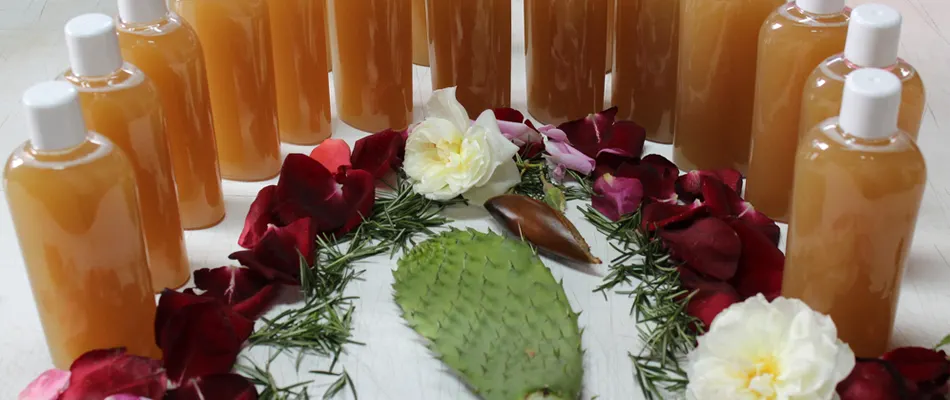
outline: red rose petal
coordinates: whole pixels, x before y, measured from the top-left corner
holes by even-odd
[[[204,296],[211,296],[231,306],[242,315],[250,319],[255,319],[263,313],[270,305],[277,293],[275,285],[260,273],[247,268],[224,266],[213,269],[201,269],[194,272],[194,281],[197,288],[205,291]]]
[[[158,315],[162,315],[163,319],[156,318],[156,327],[160,326],[159,342],[168,376],[174,384],[179,384],[193,378],[211,374],[230,372],[244,343],[253,330],[253,322],[244,317],[223,303],[208,297],[200,297],[168,290],[162,293],[158,306]],[[202,300],[186,298],[187,297],[197,297]]]
[[[685,229],[660,231],[659,235],[668,247],[673,257],[688,264],[699,272],[714,278],[725,281],[733,277],[737,269],[742,247],[741,241],[735,231],[725,222],[717,218],[707,217],[697,221]]]
[[[311,217],[321,232],[339,235],[345,234],[360,224],[364,217],[370,217],[375,198],[375,188],[373,175],[368,172],[356,169],[333,175],[320,164],[307,157],[297,154],[290,154],[285,161],[277,187],[277,201],[276,212],[280,220],[288,223],[302,218]]]
[[[276,219],[273,210],[276,205],[276,185],[269,185],[259,191],[255,200],[251,205],[245,220],[245,224],[242,232],[239,237],[238,244],[242,247],[249,249],[254,247],[261,239],[265,234],[269,225],[279,223]]]
[[[376,178],[382,178],[391,170],[397,170],[401,168],[404,155],[406,138],[405,140],[404,131],[387,130],[361,138],[355,144],[352,156],[352,168],[366,171]]]
[[[316,235],[309,218],[303,218],[284,227],[271,227],[259,243],[252,249],[233,253],[229,257],[260,274],[269,281],[275,281],[289,285],[300,285],[300,264],[302,256],[309,266],[314,263]],[[369,177],[368,173],[361,171],[357,171]]]
[[[619,221],[624,215],[636,212],[639,208],[643,197],[643,187],[638,179],[615,177],[609,174],[606,174],[596,180],[593,186],[594,194],[591,200],[593,208],[595,209],[612,221]]]
[[[577,149],[589,157],[596,158],[598,153],[605,148],[611,137],[611,132],[618,110],[617,106],[595,114],[590,114],[585,118],[564,123],[558,126],[558,129],[564,131],[572,145]]]
[[[527,119],[524,116],[521,112],[515,109],[509,108],[496,108],[492,110],[495,116],[498,121],[504,121],[522,123]]]
[[[129,394],[154,399],[160,399],[165,395],[167,380],[161,361],[127,354],[124,348],[109,349],[95,350],[86,353],[73,362],[70,368],[69,385],[61,396],[61,400],[73,400],[102,399],[111,395],[120,394]]]
[[[839,384],[836,389],[841,400],[900,400],[906,397],[901,394],[908,391],[900,382],[895,379],[896,372],[889,371],[887,362],[876,360],[859,360],[848,377]]]
[[[719,169],[721,170],[697,171],[699,170],[690,171],[683,175],[678,177],[676,184],[676,192],[681,200],[688,202],[698,199],[703,201],[702,184],[703,179],[717,179],[731,189],[738,195],[741,195],[743,183],[741,173],[733,169]]]
[[[677,201],[677,197],[675,191],[675,184],[679,171],[675,164],[660,155],[647,155],[639,164],[623,163],[617,171],[617,176],[621,177],[634,178],[640,180],[644,188],[644,195],[648,198],[655,201],[673,203]]]
[[[883,355],[882,358],[892,363],[901,375],[915,384],[920,394],[924,396],[942,398],[948,392],[947,383],[950,378],[950,363],[945,352],[919,347],[905,347],[896,349]]]
[[[687,305],[686,312],[701,321],[706,330],[710,327],[715,318],[724,310],[730,306],[740,301],[739,297],[732,287],[727,284],[721,283],[705,285],[695,289],[695,293]]]
[[[350,147],[345,141],[340,139],[331,138],[325,140],[311,151],[310,157],[321,164],[329,171],[338,171],[341,167],[348,168],[351,166],[350,159]]]
[[[644,128],[631,121],[618,121],[612,126],[607,135],[600,144],[600,147],[595,157],[598,164],[603,164],[613,168],[618,168],[625,162],[629,162],[633,163],[641,157],[646,137],[646,132]]]
[[[745,221],[739,220],[733,220],[728,223],[736,232],[742,243],[742,251],[737,272],[730,282],[743,299],[762,293],[770,302],[780,295],[783,276],[785,256],[766,236]]]
[[[641,218],[641,229],[650,232],[662,229],[675,229],[682,228],[691,223],[698,218],[707,215],[707,210],[703,204],[697,202],[690,205],[683,205],[672,203],[653,202],[644,206]]]
[[[70,372],[57,369],[50,369],[41,374],[19,393],[17,400],[58,400],[69,384]]]
[[[343,226],[338,229],[334,234],[341,235],[346,234],[360,225],[364,219],[370,218],[373,214],[373,207],[375,203],[375,188],[373,176],[370,174],[361,170],[353,170],[346,173],[345,177],[341,178],[340,181],[343,187],[342,200],[346,207],[345,212],[348,217]]]
[[[216,374],[190,379],[183,385],[179,388],[169,392],[165,400],[254,400],[258,398],[256,389],[252,383],[242,376],[230,373]]]
[[[774,246],[778,246],[781,236],[781,231],[776,222],[764,214],[755,210],[751,203],[744,202],[742,209],[737,217],[740,220],[745,222],[768,238],[770,242]]]
[[[751,204],[742,200],[737,193],[717,179],[704,179],[702,183],[702,191],[705,202],[712,215],[722,218],[729,219],[737,218],[747,222],[768,237],[773,244],[777,246],[781,236],[779,228],[775,222],[763,214],[755,210]]]

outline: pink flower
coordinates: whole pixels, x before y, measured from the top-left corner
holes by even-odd
[[[593,187],[595,195],[592,199],[592,207],[611,220],[616,221],[620,220],[624,215],[632,213],[639,209],[643,196],[643,187],[638,179],[615,177],[610,174],[606,174],[597,179]]]
[[[573,147],[564,132],[550,125],[541,126],[540,130],[548,139],[545,143],[545,149],[548,154],[546,157],[555,167],[553,174],[555,178],[559,180],[563,179],[566,170],[569,169],[585,175],[591,174],[595,167],[595,160]]]

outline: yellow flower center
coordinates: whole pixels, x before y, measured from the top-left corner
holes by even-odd
[[[773,356],[768,356],[760,359],[755,362],[752,368],[746,371],[747,386],[748,390],[757,395],[761,400],[774,400],[777,395],[775,388],[777,379],[780,374],[778,364]]]

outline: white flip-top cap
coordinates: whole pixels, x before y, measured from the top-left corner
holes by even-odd
[[[900,13],[892,7],[880,4],[864,4],[853,9],[851,14],[850,23],[845,46],[844,55],[847,60],[862,67],[883,68],[896,64],[898,56],[902,18]]]
[[[869,139],[879,139],[893,136],[898,130],[898,117],[901,98],[902,83],[893,73],[880,69],[864,68],[855,71],[847,75],[839,119],[840,128],[845,132],[858,137]]]
[[[39,150],[50,151],[65,150],[82,144],[86,139],[87,133],[77,90],[70,84],[62,81],[54,81],[37,84],[27,89],[21,98],[26,112],[27,122],[31,137],[32,146]]]
[[[816,14],[832,14],[841,12],[845,6],[845,0],[796,0],[795,3],[801,9],[809,13]]]
[[[108,75],[122,67],[123,62],[119,47],[117,34],[113,18],[103,14],[83,14],[68,21],[64,28],[69,56],[70,67],[76,75],[85,77],[102,76]]]
[[[118,0],[118,7],[119,17],[122,22],[129,23],[148,23],[158,21],[162,19],[168,14],[169,10],[165,0]]]

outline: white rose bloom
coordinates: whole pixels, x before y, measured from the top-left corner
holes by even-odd
[[[512,158],[519,149],[502,135],[492,110],[484,111],[473,124],[469,121],[466,111],[456,99],[454,87],[435,91],[426,106],[427,118],[416,126],[410,133],[406,145],[404,170],[414,183],[414,190],[430,199],[447,200],[461,195],[474,204],[480,205],[490,198],[504,193],[520,181],[520,174]]]
[[[799,300],[779,298],[770,303],[761,294],[731,306],[718,315],[712,323],[709,331],[698,339],[698,347],[689,354],[686,371],[689,379],[687,397],[696,400],[824,400],[836,398],[835,386],[848,376],[855,365],[855,357],[849,346],[838,339],[836,328],[830,317],[816,312]]]

